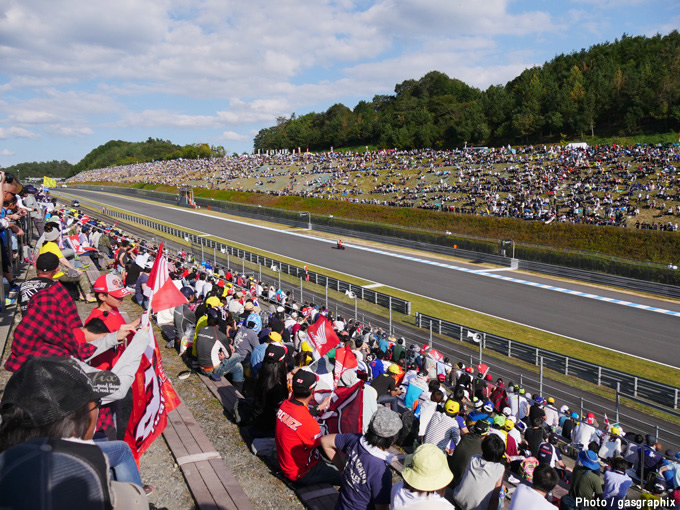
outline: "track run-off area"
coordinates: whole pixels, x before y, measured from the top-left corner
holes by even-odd
[[[347,250],[332,250],[333,242],[302,231],[293,231],[262,226],[245,218],[237,220],[210,213],[101,192],[70,189],[62,191],[68,194],[189,229],[309,264],[370,281],[372,285],[382,285],[515,323],[680,369],[677,343],[680,324],[680,302],[632,294],[508,270],[485,269],[473,264],[444,261],[426,254],[415,256],[393,251],[388,247],[377,248],[346,240]]]

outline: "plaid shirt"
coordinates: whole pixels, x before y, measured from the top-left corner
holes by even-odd
[[[72,331],[83,326],[75,304],[69,293],[61,283],[57,282],[35,294],[29,301],[26,312],[15,330],[10,355],[5,364],[5,368],[11,372],[15,372],[29,359],[35,356],[73,357],[83,361],[91,356],[97,350],[92,344],[79,342]],[[114,426],[113,414],[107,405],[100,409],[97,426],[97,430],[104,430]]]

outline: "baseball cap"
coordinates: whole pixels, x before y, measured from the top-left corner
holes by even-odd
[[[244,306],[244,310],[247,311],[251,311],[254,309],[254,305],[253,303],[249,301]]]
[[[535,403],[541,405],[545,403],[545,401],[543,397],[539,396],[538,395],[535,399]]]
[[[110,273],[100,276],[95,282],[93,288],[95,293],[107,293],[117,298],[121,298],[132,293],[126,289],[120,276],[116,274]]]
[[[502,414],[507,417],[511,416],[512,415],[512,411],[510,407],[504,407],[502,410]]]
[[[442,450],[433,444],[423,444],[417,448],[415,452],[405,458],[402,472],[402,476],[406,482],[410,486],[419,491],[435,491],[447,486],[451,481],[453,476],[448,466],[448,462],[446,456]]]
[[[395,363],[394,363],[388,367],[388,371],[392,374],[399,375],[403,374],[403,371],[400,366]]]
[[[386,407],[380,407],[373,416],[369,424],[369,429],[377,435],[384,438],[396,436],[398,432],[402,429],[403,424],[399,414]]]
[[[493,404],[491,401],[488,401],[484,402],[482,407],[483,411],[484,411],[489,414],[493,412],[494,408]]]
[[[489,431],[490,425],[488,421],[484,420],[478,420],[474,425],[474,432],[480,435],[487,435]]]
[[[121,385],[117,375],[109,371],[99,371],[92,373],[85,373],[75,360],[61,357],[35,357],[30,359],[16,372],[11,376],[4,390],[0,410],[4,411],[13,407],[22,409],[27,416],[22,425],[29,427],[39,427],[56,422],[76,411],[89,402],[99,400],[117,391]]]
[[[293,390],[304,391],[312,390],[317,385],[318,379],[317,374],[305,369],[299,369],[294,375],[292,384]]]
[[[266,349],[264,359],[265,361],[274,362],[279,362],[283,361],[287,353],[287,346],[277,343],[271,343]]]
[[[206,305],[212,307],[219,307],[221,306],[221,302],[219,298],[215,296],[210,296],[205,302]]]
[[[454,416],[458,414],[460,410],[460,403],[455,400],[451,399],[448,399],[444,407],[446,413],[450,415],[454,415]]]
[[[586,423],[591,425],[594,423],[595,417],[593,413],[587,413],[586,418]]]
[[[502,415],[498,415],[494,417],[493,421],[493,425],[498,427],[501,428],[505,425],[506,420],[505,416]]]
[[[36,261],[36,271],[47,272],[55,270],[59,267],[59,258],[55,254],[48,252],[40,254]]]
[[[473,399],[473,405],[474,409],[478,410],[482,408],[484,404],[479,398],[475,397]]]
[[[549,397],[547,400],[547,401],[549,404],[553,404],[555,403],[555,399],[553,397]]]

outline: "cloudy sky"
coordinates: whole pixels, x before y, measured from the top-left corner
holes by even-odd
[[[480,88],[507,82],[528,67],[539,65],[560,53],[566,53],[622,36],[664,34],[680,27],[680,3],[676,0],[583,0],[563,1],[477,0],[173,0],[0,0],[0,166],[27,161],[65,160],[75,163],[91,150],[113,138],[139,142],[149,137],[167,139],[179,144],[202,142],[224,146],[228,152],[251,151],[253,136],[262,128],[272,125],[278,116],[322,111],[338,101],[353,108],[359,100],[393,92],[396,83],[438,70]]]

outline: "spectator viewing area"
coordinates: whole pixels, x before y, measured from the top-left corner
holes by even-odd
[[[179,189],[169,200],[80,188],[24,185],[12,174],[2,173],[3,217],[0,221],[3,270],[0,389],[0,508],[399,509],[483,509],[680,508],[680,424],[677,347],[678,301],[577,282],[518,272],[517,267],[466,262],[439,254],[363,240],[361,234],[338,241],[334,233],[299,227],[222,211],[197,204],[198,186],[229,189],[232,179],[254,179],[253,189],[264,190],[271,180],[285,179],[289,186],[270,193],[370,202],[554,222],[571,222],[621,226],[676,231],[680,206],[676,178],[678,147],[537,148],[439,152],[276,153],[213,161],[168,161],[89,171],[72,181],[171,183]],[[637,219],[643,208],[661,216],[655,223]],[[369,176],[376,181],[369,191],[354,183]],[[512,254],[512,239],[502,245]]]

